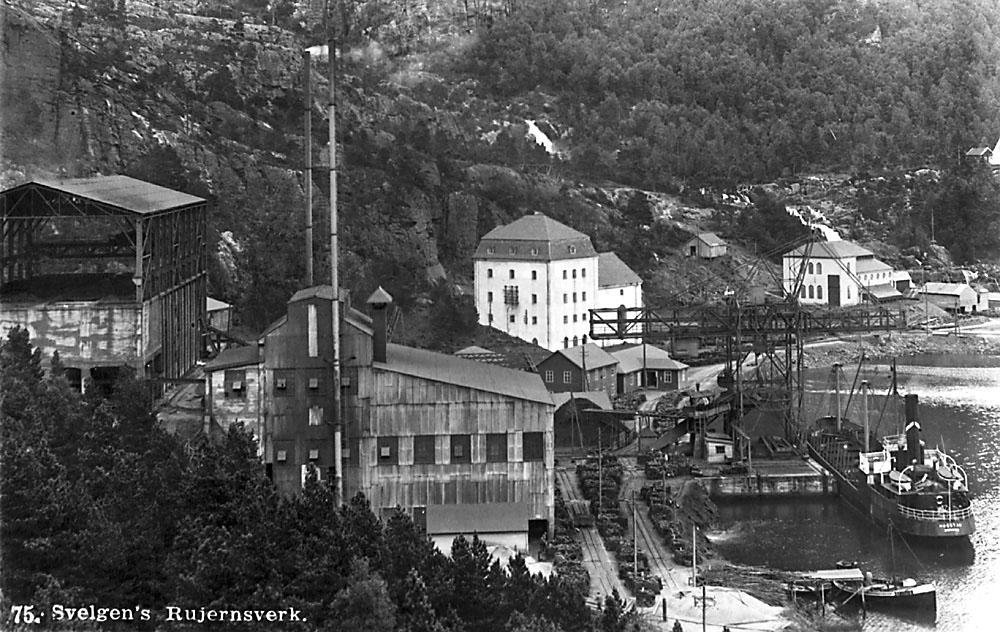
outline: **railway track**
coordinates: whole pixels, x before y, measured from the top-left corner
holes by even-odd
[[[624,471],[626,478],[623,488],[630,497],[633,489],[636,493],[637,538],[638,546],[646,554],[650,567],[650,572],[660,577],[667,588],[675,588],[679,587],[678,577],[680,573],[673,561],[671,552],[667,549],[648,516],[645,504],[638,499],[638,492],[646,478],[634,466],[626,462]]]
[[[596,527],[578,527],[578,538],[583,548],[583,564],[590,577],[590,602],[595,605],[603,602],[604,597],[611,594],[616,589],[621,597],[625,598],[628,594],[617,574],[617,564],[605,547]],[[582,506],[588,512],[589,506],[576,482],[575,472],[557,467],[556,474],[557,483],[561,488],[564,500],[572,515],[574,510],[570,509],[571,505],[578,508]]]

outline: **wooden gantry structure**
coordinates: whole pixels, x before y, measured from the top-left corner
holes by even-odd
[[[108,381],[121,366],[133,366],[141,376],[167,379],[182,377],[204,353],[203,334],[206,328],[207,234],[206,200],[126,176],[116,175],[60,180],[34,180],[0,192],[0,332],[19,325],[28,329],[34,343],[46,356],[57,350],[72,382],[88,377]]]

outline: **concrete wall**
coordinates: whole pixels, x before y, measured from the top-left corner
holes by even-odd
[[[134,363],[137,355],[140,309],[137,304],[129,302],[66,302],[42,304],[4,303],[0,308],[0,333],[4,334],[18,324],[28,330],[33,344],[41,351],[46,360],[57,350],[65,366],[86,369],[96,366],[119,366]]]
[[[226,369],[218,369],[206,374],[206,393],[208,397],[207,408],[215,424],[225,432],[235,423],[243,423],[260,441],[264,433],[262,411],[261,407],[263,383],[261,376],[262,372],[258,364]],[[231,376],[240,371],[243,376],[242,390],[233,390],[231,380],[227,380],[227,376]],[[262,452],[263,443],[258,442],[258,450]]]

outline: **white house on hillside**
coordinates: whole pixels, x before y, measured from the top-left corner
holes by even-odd
[[[533,213],[490,231],[481,240],[474,257],[475,300],[480,322],[553,351],[587,343],[589,330],[589,310],[597,308],[638,307],[642,306],[641,279],[612,253],[598,254],[588,236],[540,213]]]
[[[900,297],[893,284],[893,271],[891,267],[875,258],[872,252],[847,240],[826,242],[813,242],[799,247],[783,255],[783,282],[786,292],[791,292],[800,272],[805,268],[798,292],[799,302],[806,304],[839,306],[860,304],[868,296],[881,300]]]

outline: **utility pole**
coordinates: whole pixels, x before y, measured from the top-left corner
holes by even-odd
[[[331,285],[333,289],[332,312],[332,380],[331,389],[333,406],[331,415],[334,429],[334,440],[335,502],[339,508],[343,503],[342,428],[339,357],[340,313],[338,267],[339,263],[338,248],[337,180],[336,151],[336,124],[335,91],[336,58],[334,37],[330,36],[328,40],[329,86],[329,145],[330,223],[330,239]]]
[[[313,198],[312,191],[313,187],[312,178],[312,99],[311,76],[311,54],[307,49],[303,54],[304,78],[305,140],[305,163],[304,172],[305,180],[304,184],[306,197],[305,219],[306,225],[306,286],[311,287],[314,283],[313,252]]]
[[[636,594],[638,594],[638,578],[639,574],[638,565],[638,543],[637,520],[637,511],[635,501],[635,490],[633,489],[631,494],[632,498],[633,528],[633,542],[634,546],[633,565],[634,577],[633,584],[633,588]]]

